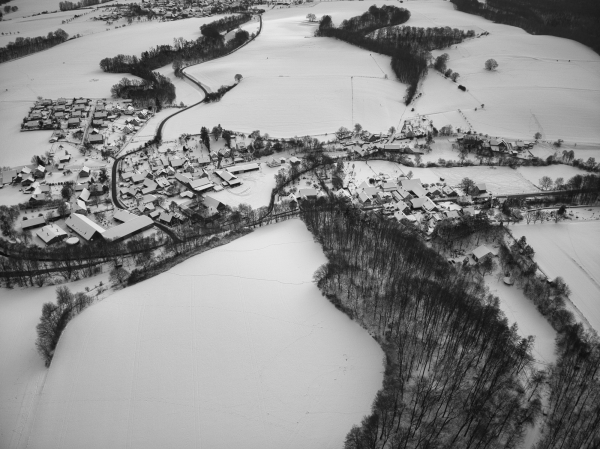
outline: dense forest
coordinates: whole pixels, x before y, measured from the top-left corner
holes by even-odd
[[[200,27],[203,35],[195,40],[187,41],[182,38],[174,38],[174,45],[161,45],[142,53],[141,57],[125,55],[121,54],[111,58],[105,58],[100,61],[100,66],[103,71],[113,73],[128,73],[140,77],[143,81],[123,79],[119,84],[113,86],[111,90],[112,94],[117,97],[133,99],[136,104],[146,106],[156,106],[160,109],[164,103],[169,103],[175,99],[175,88],[169,79],[153,71],[159,68],[172,63],[177,76],[186,65],[194,64],[225,55],[249,40],[250,36],[247,31],[238,31],[233,38],[226,42],[221,33],[229,31],[250,20],[251,16],[247,14],[242,14],[224,18]]]
[[[410,18],[410,12],[404,9],[391,6],[384,6],[380,9],[373,5],[367,12],[362,15],[343,21],[339,27],[334,27],[331,16],[322,17],[316,36],[334,37],[365,49],[387,55],[392,57],[391,65],[399,81],[408,84],[407,92],[404,100],[407,105],[411,102],[416,92],[419,81],[426,75],[431,57],[430,50],[442,48],[461,42],[466,38],[474,35],[473,31],[466,32],[448,27],[432,28],[397,27]]]
[[[333,204],[329,208],[303,207],[303,219],[322,247],[329,261],[314,274],[318,285],[331,302],[369,330],[381,344],[386,354],[384,385],[374,400],[372,413],[350,431],[345,444],[346,449],[414,447],[515,447],[522,439],[527,427],[540,415],[541,405],[531,353],[532,340],[520,338],[515,327],[509,327],[498,306],[498,300],[487,293],[484,285],[458,273],[435,251],[426,247],[410,229],[389,221],[379,219],[367,220],[359,213]]]
[[[24,56],[47,49],[64,42],[68,39],[68,34],[60,28],[57,31],[48,33],[47,37],[40,36],[31,38],[29,37],[17,37],[15,42],[11,42],[5,47],[0,48],[0,63]]]
[[[456,6],[458,10],[469,13],[479,15],[495,22],[519,27],[530,33],[538,35],[551,35],[571,39],[588,46],[600,54],[600,2],[595,0],[489,0],[482,2],[475,0],[451,0]]]
[[[106,3],[114,0],[80,0],[79,2],[63,1],[59,3],[60,10],[63,11],[73,10],[100,4],[101,3]]]

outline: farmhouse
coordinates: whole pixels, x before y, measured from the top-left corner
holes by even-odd
[[[492,251],[487,247],[485,245],[481,245],[472,252],[473,258],[477,263],[479,263],[483,261],[487,258],[491,257],[494,255]]]
[[[88,241],[92,240],[102,235],[106,230],[85,216],[77,213],[72,213],[65,223],[68,228],[75,232],[83,238]]]
[[[299,189],[299,196],[303,199],[316,199],[317,197],[317,190],[313,188],[306,188],[302,189]]]
[[[250,164],[246,164],[234,166],[228,168],[229,172],[235,175],[236,174],[259,170],[259,167],[257,163],[248,163]]]
[[[80,126],[80,119],[78,118],[70,118],[67,123],[68,127],[71,128],[76,128]]]
[[[136,217],[125,222],[117,226],[111,228],[105,231],[100,235],[107,241],[115,242],[123,240],[132,236],[140,232],[144,231],[153,227],[154,223],[152,219],[146,216],[136,216]]]
[[[430,211],[435,210],[436,206],[430,198],[426,197],[419,197],[411,200],[411,205],[413,209],[422,209],[429,212]]]
[[[479,183],[473,188],[471,193],[474,195],[481,195],[487,193],[487,188],[485,183]]]
[[[45,217],[35,217],[27,220],[23,220],[22,224],[21,226],[22,230],[27,230],[46,225]]]
[[[202,178],[190,181],[187,183],[191,189],[197,192],[202,192],[211,190],[214,186],[214,184],[207,178]]]
[[[58,226],[54,224],[50,224],[43,227],[36,233],[41,240],[47,245],[50,245],[61,241],[67,238],[68,234],[63,229]]]

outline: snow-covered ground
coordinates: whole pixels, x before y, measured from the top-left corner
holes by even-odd
[[[368,413],[373,399],[382,382],[383,354],[377,343],[365,331],[330,304],[311,281],[313,272],[326,258],[300,220],[294,220],[262,228],[227,245],[195,257],[154,278],[121,291],[88,309],[69,324],[60,342],[41,395],[29,444],[29,448],[152,448],[200,446],[214,448],[339,448],[343,443],[346,433]]]
[[[550,36],[537,36],[528,34],[520,28],[493,23],[478,16],[466,14],[455,10],[450,2],[440,1],[406,2],[405,7],[411,11],[411,19],[405,24],[409,26],[432,27],[449,26],[479,32],[488,31],[490,35],[468,40],[451,48],[434,51],[434,57],[444,52],[449,54],[448,67],[460,74],[458,82],[467,88],[467,92],[461,92],[454,83],[431,70],[421,88],[423,95],[415,104],[415,113],[430,114],[437,127],[449,124],[463,128],[471,124],[474,130],[496,136],[531,139],[536,132],[541,132],[544,139],[596,143],[600,142],[600,129],[596,124],[600,115],[600,56],[587,47],[573,41]],[[489,72],[484,69],[484,62],[491,57],[499,63],[497,71]],[[465,116],[455,114],[459,108]]]
[[[532,301],[525,296],[522,290],[515,285],[511,286],[507,286],[502,279],[495,276],[485,276],[485,283],[490,288],[490,293],[496,296],[500,299],[500,307],[506,316],[510,325],[516,323],[519,330],[519,334],[523,337],[534,336],[533,354],[537,362],[541,364],[548,364],[556,361],[555,344],[556,333],[552,327],[540,312],[536,308]]]
[[[357,122],[373,132],[386,131],[392,125],[397,126],[405,107],[402,101],[407,86],[396,81],[388,57],[369,52],[334,39],[312,37],[317,25],[307,21],[306,14],[313,13],[318,17],[329,13],[336,24],[349,17],[362,14],[370,5],[356,2],[323,2],[308,8],[292,8],[269,10],[263,17],[263,28],[260,36],[253,42],[230,56],[188,68],[188,73],[213,90],[233,83],[235,74],[243,75],[241,83],[218,103],[201,105],[170,120],[165,127],[165,137],[169,139],[179,135],[200,123],[211,127],[219,123],[225,128],[248,133],[258,129],[275,137],[288,137],[332,133],[342,126],[351,127]]]
[[[32,155],[44,153],[51,146],[48,142],[52,131],[42,131],[20,132],[20,124],[38,96],[54,99],[61,97],[72,97],[106,98],[110,97],[110,87],[125,76],[135,78],[131,75],[103,73],[99,65],[101,59],[121,54],[138,55],[154,46],[162,44],[172,44],[174,37],[182,37],[186,39],[194,39],[200,36],[199,28],[202,24],[217,20],[219,16],[199,19],[195,18],[170,22],[144,22],[105,33],[97,33],[69,41],[45,51],[34,54],[18,60],[2,64],[0,79],[0,134],[3,138],[1,152],[1,165],[8,166],[28,163]],[[194,128],[195,132],[199,132],[199,126]],[[201,94],[194,98],[202,99]]]
[[[471,179],[476,183],[485,183],[489,191],[496,195],[534,192],[538,190],[531,182],[526,179],[517,171],[508,167],[471,166],[473,167],[433,168],[429,169],[437,175],[445,180],[448,185],[455,186],[459,184],[463,178],[467,177]],[[539,177],[543,176],[542,171],[539,171]]]
[[[600,253],[598,249],[598,242],[600,238],[600,221],[582,221],[580,222],[568,222],[536,224],[522,224],[511,226],[511,231],[515,238],[526,237],[527,241],[535,251],[534,259],[542,271],[551,279],[561,276],[571,289],[570,299],[595,330],[600,332]]]
[[[46,302],[56,302],[55,285],[41,288],[13,289],[0,289],[0,327],[2,334],[0,341],[0,352],[2,360],[0,364],[0,447],[4,449],[26,448],[27,439],[33,420],[33,410],[44,382],[47,371],[41,358],[37,353],[35,345],[37,324],[41,315],[42,305]],[[73,291],[83,291],[86,286],[92,288],[101,282],[107,283],[108,274],[104,273],[97,276],[66,284]]]

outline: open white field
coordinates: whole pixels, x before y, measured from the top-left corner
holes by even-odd
[[[86,310],[69,325],[60,342],[41,396],[29,444],[29,448],[163,448],[167,447],[254,448],[339,448],[348,430],[366,414],[382,381],[382,350],[366,332],[331,305],[311,281],[314,270],[326,260],[302,222],[294,220],[262,228],[227,245],[195,257],[154,278],[121,291]]]
[[[555,344],[556,333],[552,327],[544,317],[536,308],[532,301],[526,298],[522,290],[516,287],[516,285],[510,286],[505,285],[501,278],[500,280],[495,276],[485,276],[485,283],[490,288],[490,293],[496,296],[500,299],[500,307],[509,321],[509,325],[516,323],[519,330],[519,334],[523,337],[534,336],[533,355],[538,362],[544,364],[554,363],[556,361]]]
[[[467,177],[471,179],[476,183],[485,183],[489,192],[490,190],[494,195],[533,192],[539,190],[516,170],[506,167],[474,166],[470,167],[436,168],[429,169],[435,174],[444,179],[447,184],[451,186],[455,186],[459,184],[463,178]],[[543,170],[539,170],[539,177],[543,176]]]
[[[565,182],[574,176],[579,175],[585,175],[590,174],[584,170],[568,165],[559,164],[561,165],[552,165],[541,167],[536,167],[532,166],[526,167],[518,167],[517,170],[519,174],[529,181],[539,187],[539,180],[544,176],[550,177],[553,181],[561,177],[563,178]]]
[[[323,2],[309,8],[292,8],[269,10],[263,17],[263,28],[260,36],[253,42],[230,56],[188,68],[187,72],[212,90],[234,83],[234,76],[239,73],[244,77],[240,85],[224,96],[220,102],[196,107],[169,121],[165,128],[165,138],[170,139],[197,127],[198,122],[211,127],[219,123],[224,127],[243,132],[250,132],[257,129],[276,137],[288,137],[332,133],[342,126],[351,127],[357,122],[373,132],[385,131],[392,125],[397,126],[405,107],[402,101],[406,86],[396,81],[390,66],[390,58],[365,51],[334,39],[313,37],[317,24],[311,24],[305,19],[308,12],[319,16],[331,14],[335,23],[352,16],[361,14],[371,5],[355,2]]]
[[[40,319],[43,302],[55,302],[55,285],[41,288],[13,289],[0,289],[0,327],[2,334],[0,341],[0,352],[2,359],[0,366],[0,447],[4,449],[16,449],[26,447],[28,434],[33,420],[35,401],[39,396],[47,371],[35,348],[36,332],[35,328]],[[101,281],[107,283],[108,273],[66,284],[73,291],[83,291],[86,286],[92,288]]]
[[[465,119],[449,113],[461,109],[475,130],[489,135],[531,139],[538,130],[545,139],[562,139],[573,142],[600,142],[600,129],[597,125],[600,114],[600,56],[587,47],[573,41],[549,36],[533,36],[519,28],[493,23],[477,16],[455,11],[451,3],[443,1],[409,2],[402,5],[411,11],[411,18],[406,25],[425,27],[447,26],[474,30],[478,33],[488,31],[491,35],[469,40],[452,48],[435,51],[434,56],[447,52],[451,56],[447,66],[460,74],[459,83],[467,86],[467,93],[459,91],[456,84],[431,71],[422,85],[423,97],[416,101],[415,112],[423,114],[437,114],[431,116],[437,127],[449,124],[462,127],[469,126]],[[492,57],[500,64],[496,72],[484,71],[484,61]],[[479,107],[485,103],[484,111]]]
[[[563,278],[571,289],[570,299],[596,331],[600,332],[600,254],[597,243],[600,239],[600,221],[587,221],[567,223],[553,223],[530,225],[521,224],[510,228],[516,239],[524,235],[535,251],[534,259],[538,265],[549,278],[553,279],[559,276]]]
[[[32,155],[43,153],[49,149],[48,141],[52,131],[42,131],[20,132],[20,124],[38,96],[46,98],[75,97],[105,98],[110,97],[110,87],[125,76],[134,77],[126,74],[111,74],[102,72],[99,65],[101,59],[119,54],[137,55],[154,46],[161,44],[172,44],[174,37],[182,37],[186,39],[194,39],[200,36],[199,25],[218,19],[220,16],[198,19],[194,18],[172,22],[145,22],[104,33],[97,33],[73,40],[39,53],[14,61],[2,64],[0,75],[0,133],[3,137],[3,142],[0,152],[1,165],[9,166],[28,163]]]

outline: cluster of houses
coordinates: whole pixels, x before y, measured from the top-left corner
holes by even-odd
[[[160,16],[165,20],[177,20],[195,17],[197,18],[204,17],[249,5],[250,2],[237,0],[219,0],[215,1],[201,0],[190,1],[164,0],[142,0],[143,9],[151,10],[155,15]]]
[[[60,129],[64,127],[73,128],[80,127],[82,119],[88,118],[90,99],[72,99],[60,98],[56,100],[46,99],[38,100],[30,110],[29,115],[23,119],[21,130],[47,130]]]
[[[432,233],[437,222],[446,219],[455,220],[466,214],[476,215],[480,210],[473,206],[472,195],[465,195],[459,190],[446,185],[441,186],[437,185],[424,186],[419,179],[409,179],[401,176],[397,182],[389,179],[388,175],[381,175],[363,182],[357,187],[351,184],[344,188],[339,189],[336,193],[339,198],[352,203],[367,210],[372,210],[399,221],[406,220],[417,225],[428,235]],[[484,195],[488,192],[485,184],[481,183],[472,189],[472,194]],[[312,189],[304,189],[299,192],[301,199],[317,196],[316,190]]]
[[[39,228],[35,233],[47,246],[64,241],[68,244],[77,244],[82,239],[87,242],[98,239],[102,239],[108,242],[117,242],[154,227],[154,221],[146,216],[133,214],[127,211],[119,210],[114,214],[113,219],[117,224],[106,229],[85,215],[75,212],[69,213],[64,223],[70,233],[52,221],[62,218],[57,215],[46,217],[40,216],[22,221],[22,230],[31,230]]]
[[[225,205],[207,195],[211,191],[220,191],[225,188],[241,186],[242,182],[237,176],[242,173],[260,170],[258,163],[243,163],[244,159],[235,159],[236,164],[223,168],[216,168],[212,163],[217,156],[213,154],[209,157],[199,157],[189,156],[167,149],[152,155],[133,156],[130,160],[135,167],[122,172],[119,193],[122,199],[133,199],[135,205],[130,206],[138,213],[144,214],[167,225],[172,225],[184,220],[193,213],[192,209],[198,202],[193,200],[201,197],[206,215],[211,216],[221,212]],[[188,200],[179,203],[175,210],[165,205],[167,198],[177,195]],[[166,207],[160,208],[161,203]]]
[[[472,151],[480,151],[490,156],[500,157],[505,156],[509,156],[521,158],[529,158],[530,154],[526,150],[533,148],[534,143],[530,141],[518,140],[511,141],[499,138],[488,138],[475,134],[469,134],[457,133],[455,138],[451,140],[453,144],[453,148],[458,149],[463,148]]]

